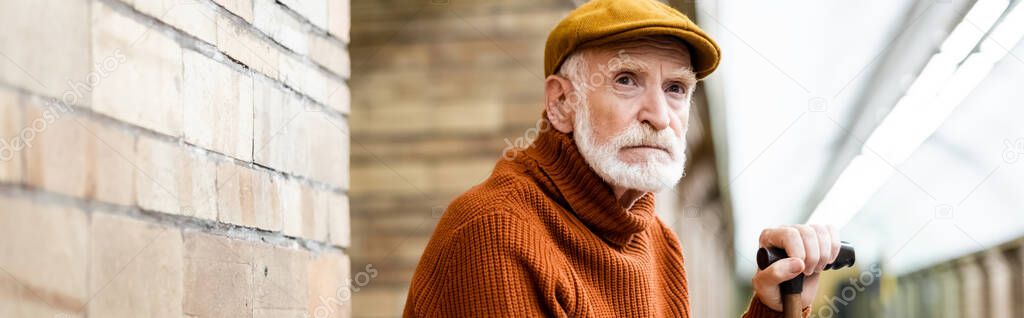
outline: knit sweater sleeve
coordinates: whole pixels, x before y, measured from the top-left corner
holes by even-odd
[[[783,313],[775,311],[762,303],[755,294],[752,298],[749,306],[747,312],[743,314],[742,318],[766,318],[783,317]],[[810,305],[802,310],[802,317],[809,317],[811,310]]]
[[[560,316],[561,309],[553,308],[544,291],[548,274],[538,265],[541,261],[531,245],[529,237],[533,234],[520,219],[506,212],[495,212],[475,217],[453,231],[437,234],[445,236],[442,244],[428,250],[438,251],[422,262],[416,272],[425,274],[415,278],[404,313],[404,317],[494,317],[517,316]]]

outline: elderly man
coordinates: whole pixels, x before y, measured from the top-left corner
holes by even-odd
[[[510,316],[609,317],[689,316],[688,290],[683,257],[675,234],[655,215],[653,192],[673,187],[683,175],[685,159],[685,136],[692,95],[698,80],[710,74],[718,65],[719,49],[715,42],[681,13],[654,0],[595,0],[576,9],[549,34],[545,55],[545,103],[540,133],[530,146],[498,161],[491,176],[453,201],[439,223],[414,274],[404,316],[429,317]],[[745,317],[779,317],[782,305],[777,285],[802,273],[806,275],[802,297],[805,317],[817,289],[818,273],[837,256],[840,244],[835,230],[829,227],[798,225],[764,230],[760,239],[763,246],[783,247],[791,257],[758,272],[753,279],[755,293]]]

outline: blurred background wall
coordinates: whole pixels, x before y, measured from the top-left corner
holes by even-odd
[[[355,294],[355,317],[398,316],[401,312],[413,271],[434,227],[450,200],[487,177],[508,141],[515,143],[539,119],[542,82],[542,52],[548,30],[574,5],[567,1],[441,1],[396,0],[392,1],[353,1],[352,50],[353,61],[352,164],[353,267],[372,264],[381,271],[374,284]]]
[[[401,314],[413,270],[439,218],[450,200],[487,177],[505,148],[532,140],[542,111],[543,85],[543,49],[549,30],[579,3],[566,0],[497,1],[429,1],[414,0],[358,1],[352,2],[353,18],[351,51],[353,60],[352,177],[353,267],[371,264],[381,270],[377,281],[355,294],[355,317],[389,317]],[[716,317],[733,315],[732,224],[719,193],[714,150],[704,94],[697,93],[689,134],[687,181],[678,188],[658,195],[658,213],[679,233],[686,254],[691,292],[693,307],[698,317]],[[680,0],[676,7],[692,13],[693,3]]]
[[[348,141],[349,13],[347,0],[43,0],[0,0],[0,317],[350,317],[351,289],[370,282],[375,269],[349,267],[348,172]]]

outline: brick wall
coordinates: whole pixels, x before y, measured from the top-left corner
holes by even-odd
[[[375,278],[378,270],[371,265],[349,269],[349,183],[349,2],[342,0],[0,0],[0,222],[0,317],[350,317],[352,291]]]

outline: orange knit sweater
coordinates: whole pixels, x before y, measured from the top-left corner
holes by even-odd
[[[500,317],[689,317],[688,291],[683,258],[677,238],[655,215],[653,194],[646,193],[628,210],[620,207],[609,186],[586,164],[570,136],[546,126],[530,148],[520,150],[511,160],[500,160],[487,180],[471,189],[453,201],[440,221],[415,271],[404,312],[405,317]],[[745,317],[782,317],[754,298]],[[722,282],[726,289],[731,282]]]

